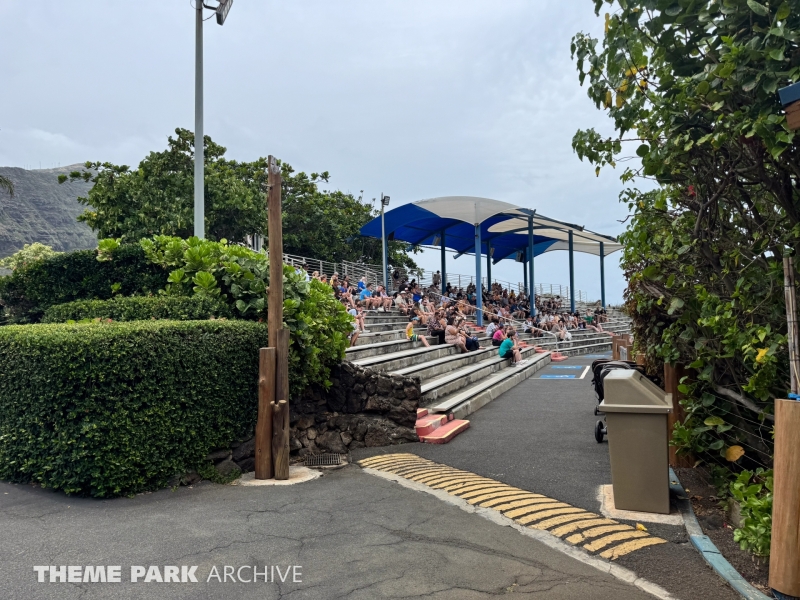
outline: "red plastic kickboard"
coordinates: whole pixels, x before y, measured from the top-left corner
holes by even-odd
[[[560,362],[568,359],[568,356],[563,355],[557,352],[555,352],[551,354],[551,361]]]
[[[424,436],[428,435],[438,428],[445,424],[448,420],[446,415],[442,414],[440,415],[435,415],[427,416],[417,420],[415,426],[415,431],[420,438]]]
[[[429,413],[428,409],[424,408],[418,408],[417,411],[417,419],[419,419],[428,415]]]
[[[468,420],[455,419],[436,429],[432,434],[420,437],[420,441],[427,443],[440,444],[447,443],[457,435],[467,429],[470,424]]]

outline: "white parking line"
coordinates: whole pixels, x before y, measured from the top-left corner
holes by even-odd
[[[589,370],[590,370],[590,366],[586,366],[586,367],[583,372],[579,379],[584,379],[584,378]]]

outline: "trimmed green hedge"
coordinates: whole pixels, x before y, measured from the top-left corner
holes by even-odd
[[[188,297],[174,296],[143,296],[139,297],[116,297],[109,300],[83,300],[52,306],[45,311],[42,323],[63,323],[88,319],[110,319],[114,321],[130,321],[158,319],[181,320],[201,320],[211,318],[231,318],[231,311],[227,304],[220,300],[201,296]]]
[[[139,321],[127,323],[45,324],[0,327],[0,478],[19,482],[30,481],[67,492],[102,497],[131,494],[163,487],[172,476],[200,467],[209,451],[224,446],[253,429],[256,415],[258,348],[267,345],[267,326],[255,322],[215,320],[207,321]]]
[[[111,260],[98,261],[98,250],[76,251],[57,255],[16,270],[9,276],[0,277],[0,304],[4,306],[11,322],[26,323],[38,322],[48,307],[77,300],[108,299],[116,294],[125,296],[154,294],[165,285],[167,276],[165,269],[149,261],[139,244],[119,246],[107,255]]]

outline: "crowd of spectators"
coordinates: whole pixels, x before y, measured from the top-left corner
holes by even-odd
[[[468,317],[477,311],[477,288],[473,282],[463,289],[446,284],[445,293],[441,294],[441,276],[438,272],[433,275],[431,287],[423,287],[414,279],[408,279],[395,270],[392,275],[392,291],[368,281],[365,276],[354,282],[347,276],[341,277],[336,272],[329,278],[316,272],[308,276],[331,286],[335,296],[354,318],[353,331],[350,337],[351,345],[355,345],[360,333],[367,331],[363,315],[368,312],[387,312],[393,309],[409,320],[405,331],[407,339],[429,345],[426,336],[417,332],[424,327],[428,337],[435,337],[440,344],[454,344],[462,353],[479,349],[478,334],[483,333],[490,337],[500,356],[511,358],[516,365],[521,359],[517,329],[534,337],[554,337],[561,341],[571,340],[573,331],[590,329],[601,333],[608,318],[604,309],[599,308],[582,314],[578,311],[570,312],[564,309],[564,299],[559,296],[547,297],[536,296],[536,316],[530,317],[530,301],[525,293],[507,289],[497,282],[481,289],[486,330],[469,324]]]

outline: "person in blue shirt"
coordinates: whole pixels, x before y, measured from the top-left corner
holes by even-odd
[[[500,358],[511,358],[513,366],[517,366],[522,364],[521,354],[517,342],[516,331],[512,329],[509,332],[506,338],[500,345],[498,352]]]
[[[359,299],[363,304],[365,309],[372,309],[375,305],[375,300],[377,300],[380,304],[381,300],[380,298],[372,298],[372,284],[367,284],[365,288],[361,290],[359,295]]]
[[[359,280],[357,286],[360,292],[367,288],[366,275]]]

